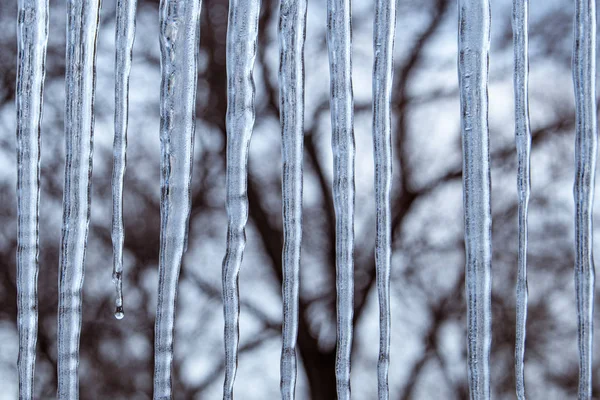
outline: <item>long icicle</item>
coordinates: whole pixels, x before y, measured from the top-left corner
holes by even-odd
[[[173,357],[173,337],[178,279],[184,253],[187,247],[187,242],[191,204],[191,182],[193,165],[197,76],[197,66],[199,39],[199,19],[201,7],[201,0],[161,0],[159,13],[161,61],[160,123],[161,165],[161,200],[160,205],[161,217],[158,298],[155,328],[154,400],[167,400],[173,398],[171,372]]]
[[[490,382],[489,359],[491,339],[491,260],[492,256],[491,241],[491,185],[489,151],[488,106],[488,72],[490,37],[490,0],[459,0],[459,32],[458,39],[459,59],[458,64],[460,93],[463,158],[463,187],[465,222],[466,272],[468,379],[471,400],[490,399]]]
[[[224,320],[225,372],[223,392],[223,400],[232,400],[238,358],[239,336],[239,273],[246,241],[245,231],[248,215],[247,181],[248,177],[248,151],[255,118],[254,104],[255,90],[252,74],[257,48],[258,24],[260,9],[260,0],[230,0],[229,7],[226,54],[227,68],[227,112],[226,119],[227,141],[226,178],[226,204],[228,219],[226,253],[222,264]]]
[[[126,165],[127,132],[129,99],[129,81],[132,59],[132,53],[135,36],[135,17],[137,0],[118,0],[116,8],[116,36],[115,41],[116,45],[115,72],[115,104],[113,156],[112,191],[112,205],[113,209],[112,218],[113,274],[113,280],[116,286],[115,317],[120,320],[124,317],[123,298],[123,251],[124,237],[123,214],[123,184]]]
[[[578,321],[579,369],[578,400],[591,399],[592,394],[593,354],[593,322],[595,279],[593,255],[593,205],[597,151],[597,115],[596,92],[596,11],[595,0],[575,0],[573,64],[573,75],[576,111],[575,172],[574,194],[575,210],[575,281]]]
[[[82,317],[82,289],[84,277],[84,268],[90,213],[93,141],[96,43],[97,39],[100,8],[100,0],[85,0],[81,1],[68,0],[67,7],[66,91],[65,128],[65,173],[62,232],[60,256],[58,316],[58,385],[57,398],[62,399],[77,400],[79,395],[78,373],[80,332]]]
[[[524,358],[525,350],[528,292],[527,284],[528,208],[530,193],[530,168],[531,136],[529,118],[528,83],[528,72],[529,68],[528,53],[528,22],[529,0],[514,0],[512,16],[514,55],[514,82],[515,104],[515,134],[518,162],[518,175],[517,179],[518,199],[518,264],[516,290],[516,328],[515,361],[516,394],[518,400],[525,400]]]
[[[282,159],[283,163],[282,188],[284,243],[282,259],[283,265],[283,285],[282,289],[283,305],[282,351],[281,356],[281,376],[280,387],[283,400],[294,400],[297,371],[296,347],[298,327],[301,243],[302,239],[303,152],[304,118],[304,47],[306,28],[307,0],[281,0],[280,5],[279,33],[280,53],[279,86],[280,115],[282,135]]]
[[[43,93],[48,32],[48,0],[18,0],[18,52],[16,94],[17,128],[16,136],[17,142],[17,276],[17,322],[19,333],[19,351],[17,364],[19,385],[19,399],[33,399],[34,379],[38,322],[38,302],[37,289],[39,245],[40,157],[40,136],[43,102]]]
[[[378,378],[378,400],[389,400],[388,373],[389,369],[391,326],[390,299],[391,243],[391,224],[390,193],[392,182],[391,107],[391,98],[393,74],[393,54],[396,17],[396,2],[392,0],[377,0],[376,5],[374,24],[373,106],[373,132],[375,176],[376,222],[376,244],[375,251],[377,288],[379,297],[379,317],[380,335],[379,354],[377,370]]]
[[[354,187],[355,165],[355,148],[353,126],[353,105],[351,49],[352,45],[351,30],[351,7],[350,0],[328,0],[327,23],[327,38],[330,68],[330,102],[332,129],[332,144],[334,169],[333,184],[334,205],[336,217],[336,278],[337,300],[337,333],[336,378],[338,400],[350,400],[350,384],[351,356],[353,329],[354,263],[353,255],[354,239],[354,216],[355,194]]]

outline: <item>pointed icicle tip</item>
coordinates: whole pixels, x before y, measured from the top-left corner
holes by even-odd
[[[124,312],[123,306],[117,306],[115,311],[114,314],[115,318],[119,320],[123,319],[125,315]]]

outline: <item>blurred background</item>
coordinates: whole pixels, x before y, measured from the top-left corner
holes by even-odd
[[[394,186],[393,193],[392,350],[390,381],[391,399],[467,399],[461,156],[456,61],[457,8],[454,0],[398,0],[393,99]],[[110,227],[114,81],[115,1],[104,0],[98,42],[95,142],[92,211],[87,257],[81,341],[81,399],[151,399],[159,237],[159,83],[158,0],[139,0],[131,84],[128,161],[125,184],[125,319],[114,319]],[[578,372],[573,257],[574,106],[570,64],[571,60],[573,1],[532,1],[530,18],[531,48],[532,195],[530,209],[529,285],[530,295],[526,360],[526,382],[530,399],[562,399],[576,396]],[[226,88],[225,47],[228,1],[204,0],[202,6],[192,210],[188,248],[180,278],[175,335],[174,387],[175,399],[219,399],[222,395],[223,363],[223,319],[220,277],[226,230],[224,184]],[[278,1],[264,0],[262,6],[258,54],[255,67],[257,117],[250,153],[248,244],[241,273],[241,344],[235,397],[246,400],[278,398],[281,336],[281,143],[278,110]],[[304,231],[301,278],[298,399],[335,400],[335,288],[334,215],[331,191],[332,168],[325,0],[309,1],[306,46],[306,77]],[[493,398],[514,399],[515,284],[517,245],[516,159],[513,114],[511,1],[492,1],[492,43],[489,110],[493,192],[493,336],[491,364]],[[378,311],[373,251],[375,234],[371,117],[373,1],[353,0],[353,64],[357,158],[355,305],[352,389],[355,399],[375,399],[378,349]],[[36,399],[54,398],[56,389],[57,278],[64,168],[64,138],[65,2],[51,1],[50,26],[42,139],[39,300],[39,330],[36,375]],[[0,339],[0,399],[17,398],[17,348],[15,267],[16,235],[15,75],[16,71],[16,2],[1,0],[0,7]],[[600,379],[596,358],[594,398],[600,397]]]

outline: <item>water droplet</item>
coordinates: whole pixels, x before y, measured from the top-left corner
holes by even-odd
[[[124,318],[124,310],[122,306],[118,306],[115,311],[114,315],[116,319],[120,320]]]

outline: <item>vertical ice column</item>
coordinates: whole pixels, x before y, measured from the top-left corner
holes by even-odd
[[[85,259],[90,213],[90,200],[92,165],[94,116],[93,112],[95,83],[95,64],[100,6],[100,0],[68,0],[67,8],[66,84],[65,133],[66,148],[65,153],[65,173],[62,232],[60,254],[58,318],[58,399],[77,400],[79,395],[78,369],[80,332],[82,317],[82,292]]]
[[[123,249],[124,237],[123,214],[123,183],[126,165],[127,129],[129,101],[129,80],[132,58],[132,52],[135,35],[135,17],[137,0],[118,0],[116,8],[116,36],[115,40],[116,46],[115,69],[115,112],[114,123],[115,127],[113,151],[112,198],[113,209],[112,218],[113,272],[113,278],[116,288],[116,306],[114,316],[121,320],[124,316],[122,285],[123,281]]]
[[[393,73],[393,55],[396,13],[396,2],[392,0],[377,0],[375,14],[374,29],[373,102],[373,132],[375,176],[376,224],[376,242],[375,253],[377,286],[379,297],[379,314],[380,336],[379,354],[377,371],[378,377],[378,400],[387,400],[389,396],[388,377],[390,350],[391,319],[390,308],[390,295],[389,291],[390,283],[391,257],[391,224],[390,193],[392,182],[391,106],[391,100]]]
[[[490,39],[490,7],[489,0],[459,0],[459,30],[458,41],[459,57],[458,64],[460,93],[463,158],[463,190],[465,221],[467,328],[468,380],[471,400],[490,399],[490,381],[489,360],[491,336],[491,260],[492,256],[491,239],[491,186],[489,152],[488,107],[488,70]]]
[[[188,226],[191,207],[191,181],[193,164],[197,75],[197,64],[199,41],[199,19],[201,7],[201,0],[161,0],[159,14],[161,61],[160,121],[161,173],[161,191],[160,210],[161,218],[158,299],[155,328],[154,400],[167,400],[173,397],[172,389],[171,370],[173,358],[173,338],[177,289],[179,274],[184,253],[187,247]]]
[[[575,208],[575,282],[578,318],[579,374],[578,400],[591,399],[592,393],[593,323],[595,276],[593,257],[593,205],[597,148],[596,60],[596,6],[594,0],[576,0],[575,5],[573,61],[573,75],[576,111],[575,172],[574,194]]]
[[[39,187],[40,175],[40,136],[43,102],[43,92],[48,31],[48,0],[18,0],[18,49],[16,95],[17,127],[16,137],[17,141],[17,302],[18,309],[17,320],[19,335],[19,354],[17,363],[20,399],[33,399],[34,379],[38,322],[38,306],[37,289],[39,242],[39,209],[40,191]]]
[[[298,327],[301,243],[302,239],[303,152],[304,118],[304,47],[306,24],[307,0],[281,0],[280,5],[279,33],[280,55],[279,84],[280,114],[282,137],[282,156],[283,160],[282,189],[284,244],[282,259],[283,265],[283,285],[282,289],[283,305],[283,338],[281,360],[281,394],[283,400],[294,400],[297,371],[296,347]]]
[[[351,49],[351,7],[350,0],[328,0],[327,23],[327,38],[330,68],[330,102],[332,129],[332,144],[334,169],[333,184],[333,194],[336,219],[336,278],[337,300],[337,335],[336,378],[338,400],[350,400],[350,379],[353,326],[354,266],[353,254],[354,240],[354,214],[355,194],[354,189],[355,163],[355,148],[353,126],[353,105]]]
[[[528,207],[530,195],[530,167],[531,135],[529,121],[528,83],[528,71],[529,67],[528,54],[528,16],[529,0],[514,0],[512,18],[514,54],[514,82],[515,104],[515,135],[518,163],[517,189],[518,193],[518,261],[516,292],[516,329],[515,362],[516,394],[519,400],[525,400],[524,362],[528,295],[527,280],[527,230]]]
[[[233,400],[233,390],[238,358],[239,336],[239,273],[246,241],[245,228],[248,217],[247,177],[248,173],[248,150],[255,120],[254,103],[255,89],[252,74],[256,54],[260,5],[260,0],[230,0],[227,36],[227,112],[226,119],[227,141],[226,178],[226,203],[228,222],[226,252],[222,267],[224,312],[225,376],[223,394],[224,400]]]

